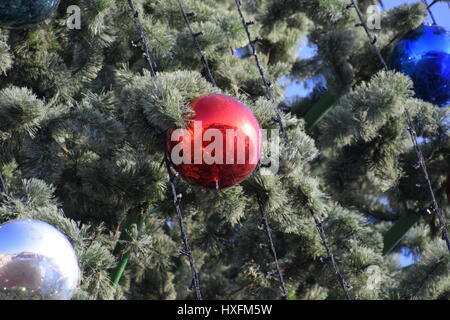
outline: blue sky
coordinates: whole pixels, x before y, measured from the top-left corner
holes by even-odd
[[[450,30],[450,9],[447,3],[436,3],[432,8],[433,13],[435,17],[437,24],[445,27]],[[287,98],[297,96],[303,97],[308,95],[312,90],[314,82],[312,81],[308,81],[305,83],[297,83],[289,85],[286,89],[285,93]],[[308,58],[315,55],[316,49],[312,46],[308,45],[307,41],[304,38],[300,40],[298,53],[300,57],[304,58]],[[386,10],[407,3],[414,3],[421,2],[421,0],[384,0],[383,3]],[[432,22],[430,18],[428,18],[427,22]],[[431,3],[431,0],[428,0],[428,3]],[[279,82],[282,83],[283,79]]]

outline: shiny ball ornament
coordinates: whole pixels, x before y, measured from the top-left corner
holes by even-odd
[[[172,130],[167,137],[167,147],[170,160],[176,171],[190,184],[216,190],[230,187],[242,182],[254,171],[260,158],[262,146],[261,130],[258,122],[250,109],[232,97],[218,94],[201,96],[193,100],[190,105],[195,114],[188,122],[186,128]]]
[[[15,299],[27,300],[32,299],[55,300],[67,300],[71,298],[78,284],[79,272],[77,257],[72,246],[66,237],[51,225],[37,220],[17,220],[0,225],[0,299]]]
[[[411,77],[414,83],[414,90],[417,97],[434,104],[442,108],[450,105],[450,32],[439,26],[422,25],[418,28],[410,32],[397,43],[390,57],[389,61],[390,67]]]
[[[40,23],[47,19],[57,8],[61,0],[0,0],[0,27],[9,28],[23,28]]]

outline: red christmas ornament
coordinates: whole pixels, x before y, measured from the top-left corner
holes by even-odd
[[[167,136],[167,147],[170,159],[175,169],[189,183],[211,189],[223,189],[237,184],[245,180],[255,169],[260,158],[262,143],[261,133],[259,124],[250,109],[232,97],[216,94],[212,94],[196,98],[190,104],[196,115],[191,118],[186,128],[172,130]]]

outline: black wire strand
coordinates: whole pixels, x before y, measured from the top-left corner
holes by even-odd
[[[189,288],[189,290],[195,289],[196,295],[198,300],[202,300],[202,296],[200,288],[200,279],[199,274],[196,268],[192,250],[190,246],[187,233],[183,219],[182,211],[180,206],[182,195],[177,192],[175,184],[175,176],[172,171],[168,154],[166,151],[164,158],[169,179],[168,180],[171,192],[173,197],[173,201],[177,214],[181,235],[181,239],[183,244],[183,248],[179,253],[187,257],[188,257],[190,265],[192,277],[192,283]],[[143,55],[147,63],[148,68],[152,76],[156,75],[154,67],[156,65],[152,57],[149,52],[149,47],[146,40],[145,33],[140,20],[140,15],[132,0],[128,0],[130,6],[133,12],[133,14],[137,31],[140,37],[139,41]],[[136,47],[135,43],[131,44]]]
[[[450,241],[447,228],[439,207],[437,202],[435,196],[429,176],[425,160],[419,144],[417,140],[417,135],[415,127],[409,111],[406,108],[405,113],[406,117],[408,126],[408,130],[410,134],[411,140],[418,158],[419,164],[422,169],[425,179],[427,186],[428,191],[432,200],[432,210],[436,213],[441,231],[442,239],[446,242],[449,253],[450,251]]]
[[[274,243],[271,230],[266,212],[264,209],[264,203],[259,194],[257,197],[261,215],[262,219],[261,224],[266,232],[267,237],[270,247],[271,252],[274,259],[280,284],[281,285],[282,297],[283,300],[288,300],[288,296],[286,287],[282,270],[281,270],[278,258],[276,249]]]
[[[133,41],[132,44],[135,48],[139,44],[141,44],[141,48],[143,53],[143,56],[148,65],[148,68],[152,76],[156,76],[156,65],[152,56],[150,52],[146,37],[145,36],[145,31],[140,19],[140,13],[134,4],[132,0],[128,0],[129,5],[132,11],[133,16],[135,25],[139,38],[137,41]]]
[[[251,47],[253,56],[255,57],[256,64],[267,92],[267,97],[274,102],[273,96],[271,92],[271,84],[266,80],[265,73],[262,67],[256,50],[255,43],[260,38],[253,39],[248,26],[255,24],[252,20],[247,22],[242,11],[242,4],[241,0],[235,0],[236,5]],[[350,300],[352,299],[350,296],[349,291],[352,287],[345,280],[337,265],[331,248],[328,243],[325,231],[322,227],[318,228],[319,233],[328,256],[326,260],[330,262],[329,264],[336,276],[344,291],[346,298]],[[268,223],[267,216],[265,212],[260,199],[259,198],[261,212],[265,228],[276,264],[284,296],[287,299],[286,291],[283,276],[281,270],[280,270],[275,248],[273,243],[272,236]],[[281,133],[284,137],[286,145],[289,145],[289,138],[284,127],[279,114],[277,121],[279,124]],[[310,211],[317,225],[317,219],[312,211]]]
[[[431,4],[430,5],[429,4],[427,8],[429,9],[439,2],[445,2],[445,0],[433,0]],[[449,10],[450,8],[450,3],[448,1],[446,3],[448,4]]]
[[[177,193],[174,181],[175,181],[175,176],[172,171],[168,154],[166,151],[165,156],[165,160],[167,171],[169,175],[169,182],[173,197],[174,205],[176,209],[184,248],[179,254],[185,255],[189,259],[191,271],[192,279],[192,283],[189,289],[195,288],[196,295],[198,300],[202,300],[202,296],[200,286],[200,279],[199,274],[196,268],[194,259],[192,251],[189,242],[185,226],[183,220],[183,216],[180,205],[182,195]]]
[[[191,33],[194,44],[201,58],[201,61],[207,73],[207,75],[211,83],[216,87],[217,85],[215,80],[213,76],[207,59],[205,53],[202,48],[197,38],[203,35],[203,32],[194,32],[190,23],[189,17],[191,17],[195,16],[195,13],[191,12],[192,13],[187,13],[181,1],[182,0],[178,0],[179,7],[189,31]]]
[[[319,219],[315,215],[311,210],[311,214],[314,220],[323,245],[327,253],[327,258],[326,256],[325,261],[329,266],[330,268],[335,274],[341,287],[343,290],[347,300],[352,300],[350,293],[352,287],[344,278],[335,259],[334,255],[330,246],[327,239],[323,224],[323,221],[319,221]]]
[[[251,53],[255,59],[256,65],[259,71],[261,79],[266,89],[266,97],[274,103],[274,98],[271,89],[271,84],[267,81],[264,70],[262,66],[258,55],[256,51],[255,43],[261,39],[257,38],[253,39],[248,26],[255,24],[255,21],[246,21],[242,11],[242,4],[240,0],[235,0],[237,9],[249,41],[252,52]],[[262,200],[259,195],[257,197],[262,218],[262,224],[267,237],[277,270],[279,281],[281,286],[282,296],[284,300],[288,300],[288,296],[282,270],[281,270],[274,242],[266,211],[265,212],[263,200]],[[289,142],[280,114],[278,114],[276,121],[279,124],[281,133],[285,138],[286,146]]]
[[[262,39],[258,37],[253,38],[249,28],[250,26],[255,24],[255,22],[246,20],[242,11],[242,5],[241,0],[235,0],[236,6],[244,28],[247,35],[252,52],[251,53],[254,58],[262,81],[265,87],[266,91],[266,97],[275,104],[275,100],[272,93],[271,84],[267,79],[258,54],[257,53],[255,44]],[[286,145],[289,145],[290,141],[280,115],[279,113],[274,120],[279,124],[280,131],[284,139]]]
[[[354,0],[352,0],[352,3],[349,8],[352,6],[354,6],[358,16],[361,22],[358,26],[362,26],[364,29],[367,35],[372,46],[372,48],[380,60],[382,64],[384,69],[388,70],[389,69],[380,51],[376,45],[377,38],[371,34],[369,27],[368,27],[366,22],[365,22],[361,12],[357,6]]]
[[[426,5],[427,9],[428,12],[433,22],[433,25],[437,25],[437,23],[433,13],[431,9],[431,6],[435,4],[433,3],[437,3],[435,2],[434,2],[430,5],[428,5],[428,1],[426,0],[422,0],[422,2]]]
[[[442,238],[446,243],[449,253],[450,251],[450,242],[447,228],[442,214],[438,204],[433,190],[431,181],[429,177],[427,166],[422,152],[419,144],[417,140],[417,132],[413,121],[409,112],[405,107],[405,117],[408,127],[408,131],[410,135],[418,160],[418,164],[421,169],[425,179],[429,195],[431,199],[432,203],[432,208],[436,215],[438,219],[440,229]],[[352,7],[356,10],[361,23],[360,25],[363,26],[367,33],[371,44],[374,50],[377,54],[386,71],[390,70],[386,63],[374,41],[371,35],[366,23],[358,6],[357,5],[355,0],[352,0],[351,4],[347,7],[348,9]]]
[[[253,39],[250,31],[249,26],[256,23],[253,21],[246,21],[242,11],[242,5],[241,0],[235,0],[236,6],[246,33],[249,41],[249,44],[252,50],[251,54],[254,56],[256,63],[258,69],[263,83],[266,89],[267,98],[273,101],[274,99],[271,90],[271,84],[266,80],[265,72],[263,68],[256,50],[255,44],[260,38]]]

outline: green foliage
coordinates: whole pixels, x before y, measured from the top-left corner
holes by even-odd
[[[0,117],[2,118],[2,122],[0,126],[0,131],[5,133],[7,132],[11,133],[23,130],[30,132],[32,127],[36,125],[37,122],[42,115],[43,111],[43,103],[37,99],[38,98],[25,88],[9,88],[1,91],[0,94]]]
[[[12,63],[12,58],[9,52],[9,47],[6,42],[6,38],[4,34],[0,32],[0,72],[5,74],[7,70],[11,67]]]
[[[407,272],[403,272],[400,284],[407,296],[400,297],[398,298],[417,299],[422,299],[433,300],[437,299],[448,300],[450,292],[449,287],[450,281],[448,272],[450,264],[450,256],[446,247],[440,242],[429,242],[422,254],[421,261],[410,267]]]
[[[435,217],[423,215],[430,203],[404,121],[404,111],[408,109],[417,127],[432,182],[446,220],[450,219],[450,208],[443,192],[449,166],[448,112],[412,97],[412,81],[402,74],[383,72],[362,28],[355,28],[358,19],[346,0],[269,0],[243,1],[244,17],[257,23],[250,26],[253,35],[264,38],[255,45],[268,79],[272,84],[275,102],[268,100],[253,58],[242,59],[234,55],[234,49],[247,45],[247,39],[233,0],[183,0],[186,11],[197,13],[190,19],[194,32],[203,31],[199,39],[219,88],[207,81],[205,70],[175,1],[135,0],[158,74],[151,78],[140,50],[129,45],[138,38],[127,1],[62,1],[55,19],[27,30],[0,30],[0,167],[10,192],[0,203],[0,222],[21,218],[39,219],[54,225],[70,239],[78,255],[83,277],[75,299],[191,299],[191,272],[186,258],[180,255],[180,234],[163,160],[167,130],[185,126],[193,112],[188,103],[202,94],[221,93],[234,96],[252,109],[263,129],[278,129],[275,119],[280,115],[290,142],[285,144],[283,138],[263,147],[266,154],[274,144],[280,146],[279,170],[275,176],[263,164],[242,184],[219,192],[194,188],[178,177],[175,182],[198,269],[205,299],[278,299],[280,294],[273,258],[266,245],[266,235],[261,230],[261,204],[268,216],[290,299],[340,299],[345,297],[335,276],[323,259],[326,253],[312,216],[323,222],[328,242],[345,279],[354,287],[350,293],[364,299],[449,299],[449,256],[441,240]],[[425,20],[426,10],[421,3],[403,6],[383,13],[381,30],[374,31],[385,58],[398,37]],[[283,88],[276,84],[285,75],[293,82],[322,75],[329,93],[317,87],[309,98],[284,101]],[[383,235],[398,221],[404,221],[411,212],[421,217],[389,254],[383,255]],[[82,30],[70,30],[64,24],[68,4],[82,7]],[[318,55],[305,60],[296,56],[302,36],[317,47]],[[416,265],[401,269],[397,256],[401,247],[408,247],[417,257]],[[126,253],[129,261],[117,289],[113,289],[112,274]],[[360,0],[361,9],[367,7],[372,1]]]
[[[121,97],[123,105],[123,114],[127,117],[130,113],[133,120],[133,113],[139,112],[143,114],[148,124],[143,126],[150,126],[163,132],[176,127],[184,127],[187,119],[191,117],[193,113],[189,106],[190,101],[199,96],[211,93],[219,93],[218,89],[213,89],[212,85],[202,78],[200,74],[193,72],[184,72],[180,71],[171,73],[162,73],[153,79],[148,73],[142,77],[138,77],[128,86],[123,89]]]

